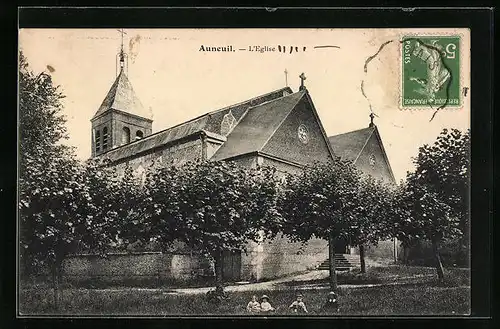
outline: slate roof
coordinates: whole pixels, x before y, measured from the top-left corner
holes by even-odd
[[[246,114],[227,137],[227,140],[214,155],[211,159],[215,161],[231,158],[235,156],[261,150],[276,130],[305,94],[305,91],[300,91],[250,108]]]
[[[374,126],[345,133],[328,137],[333,150],[336,155],[346,160],[355,161],[363,149],[367,142],[374,132],[376,128]]]
[[[108,110],[113,109],[121,111],[152,120],[152,114],[150,110],[146,110],[135,93],[129,80],[123,70],[121,70],[96,113],[93,118],[95,118],[103,114]]]
[[[114,162],[134,155],[192,135],[203,131],[208,134],[220,139],[225,140],[225,136],[220,135],[221,125],[224,116],[231,111],[237,122],[242,118],[249,108],[277,98],[283,97],[284,92],[289,93],[293,92],[288,86],[269,93],[261,95],[243,102],[207,113],[201,116],[148,136],[140,140],[138,140],[111,150],[102,154]]]

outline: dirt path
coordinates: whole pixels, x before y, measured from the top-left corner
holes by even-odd
[[[225,290],[228,292],[237,292],[263,290],[292,290],[328,289],[329,285],[328,283],[311,284],[300,284],[301,281],[321,280],[329,277],[329,270],[315,270],[307,273],[260,283],[225,286]],[[344,289],[348,289],[365,288],[382,286],[406,284],[417,278],[430,277],[434,275],[413,275],[415,276],[397,277],[397,280],[392,282],[373,284],[345,284],[339,285],[339,288]],[[187,288],[171,289],[167,291],[163,294],[203,294],[214,288],[210,287],[205,287],[203,288]],[[297,282],[296,286],[283,285],[283,283],[292,282]]]
[[[235,285],[225,286],[225,290],[228,292],[236,292],[260,290],[289,290],[291,287],[284,286],[280,287],[279,285],[282,283],[294,281],[297,282],[315,280],[327,278],[329,275],[329,270],[314,270],[314,271],[283,278],[268,281],[264,282]],[[212,287],[205,287],[201,288],[186,288],[170,289],[164,294],[200,294],[205,293],[214,288]]]
[[[271,290],[275,291],[280,290],[295,290],[318,289],[328,289],[328,282],[314,284],[305,282],[325,279],[329,277],[329,270],[313,270],[309,272],[264,282],[254,283],[245,283],[229,285],[224,288],[227,292],[237,292]],[[383,286],[407,284],[417,279],[432,277],[435,274],[419,274],[415,275],[402,277],[398,275],[390,275],[385,279],[389,282],[382,283],[366,284],[345,284],[339,285],[339,289],[351,289],[377,287]],[[198,288],[135,288],[109,289],[94,289],[103,291],[118,290],[126,290],[145,291],[167,295],[188,295],[205,294],[215,287],[202,287]],[[291,282],[296,283],[292,285],[286,284]]]

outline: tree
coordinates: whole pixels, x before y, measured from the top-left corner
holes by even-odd
[[[108,228],[109,233],[116,235],[112,243],[117,247],[125,247],[129,248],[135,244],[147,245],[151,240],[149,218],[147,214],[147,205],[144,185],[140,178],[135,176],[132,167],[127,164],[124,169],[122,174],[115,176],[109,188],[110,198],[109,202],[116,214],[117,221],[113,226]]]
[[[65,96],[61,92],[59,87],[53,85],[51,76],[43,72],[36,75],[30,70],[27,60],[21,51],[19,54],[19,136],[20,168],[21,176],[24,171],[25,164],[29,157],[37,158],[46,155],[42,152],[47,152],[58,145],[61,140],[67,138],[65,123],[65,119],[61,112],[63,108],[61,101]]]
[[[248,241],[257,241],[261,236],[273,234],[276,230],[269,229],[279,216],[274,207],[276,194],[277,179],[273,168],[261,167],[254,169],[245,169],[231,162],[189,162],[179,167],[161,168],[148,179],[147,187],[152,217],[152,231],[157,233],[156,238],[165,249],[174,241],[178,240],[213,259],[215,264],[216,285],[220,289],[223,283],[222,268],[224,251],[245,250]]]
[[[58,308],[59,292],[59,284],[62,278],[63,261],[70,254],[83,249],[101,250],[107,236],[107,221],[110,217],[103,214],[102,206],[105,202],[106,191],[105,174],[101,173],[98,177],[91,175],[91,170],[79,163],[74,158],[66,147],[55,148],[45,157],[35,160],[27,156],[25,170],[22,175],[19,203],[20,211],[20,227],[21,259],[25,269],[38,269],[49,268],[52,279],[55,307]]]
[[[182,221],[180,209],[181,205],[181,201],[178,194],[179,190],[183,186],[179,185],[178,176],[180,173],[178,168],[174,166],[159,168],[155,170],[148,171],[144,187],[145,213],[145,220],[142,226],[142,237],[141,242],[152,241],[159,243],[162,250],[167,250],[175,240],[181,241],[185,233],[182,229]]]
[[[393,213],[396,220],[394,227],[396,235],[404,241],[423,239],[431,241],[435,258],[435,264],[438,276],[441,281],[444,277],[444,273],[439,251],[439,245],[444,240],[457,237],[461,235],[459,220],[455,217],[450,215],[452,212],[450,207],[440,199],[438,195],[426,184],[419,184],[418,180],[414,179],[414,175],[409,175],[407,182],[396,194],[397,199],[394,203]]]
[[[377,181],[371,176],[365,176],[360,180],[359,191],[357,197],[357,201],[359,205],[359,214],[355,218],[353,223],[349,228],[350,241],[354,245],[359,246],[360,262],[362,274],[366,272],[365,257],[365,244],[371,244],[376,245],[379,240],[390,236],[392,224],[389,216],[391,187],[381,181]]]
[[[75,158],[73,149],[59,143],[65,136],[65,120],[61,113],[62,105],[60,100],[64,97],[52,83],[50,75],[42,73],[36,76],[29,69],[25,57],[20,53],[19,85],[20,151],[19,198],[20,260],[24,275],[28,275],[36,271],[47,269],[51,275],[54,291],[54,305],[58,309],[59,293],[59,286],[62,276],[63,262],[67,255],[83,248],[101,250],[103,245],[107,243],[108,220],[114,216],[107,201],[109,177],[98,165],[90,163],[84,165]]]
[[[360,174],[351,162],[336,158],[328,163],[318,163],[305,168],[301,175],[288,176],[285,188],[279,200],[279,210],[284,219],[283,233],[293,241],[300,241],[305,242],[314,237],[328,240],[329,246],[330,282],[331,289],[335,290],[337,286],[334,258],[335,254],[334,244],[337,238],[348,238],[351,226],[356,224],[356,219],[359,215],[361,209],[358,201]]]
[[[416,167],[412,177],[418,184],[427,186],[430,190],[436,194],[439,199],[450,207],[450,215],[459,219],[460,223],[460,228],[463,233],[460,246],[467,251],[463,257],[468,260],[469,240],[469,219],[470,215],[469,211],[470,163],[470,130],[463,132],[457,129],[445,129],[440,133],[433,145],[424,145],[420,147],[418,155],[414,160]]]
[[[19,196],[21,253],[20,253],[22,273],[28,275],[36,269],[39,264],[44,262],[49,255],[41,255],[45,252],[36,245],[42,242],[38,240],[54,234],[52,226],[44,224],[43,211],[47,209],[48,196],[53,193],[55,197],[53,204],[62,203],[55,198],[64,194],[71,188],[66,184],[66,190],[51,190],[64,179],[76,176],[75,167],[77,163],[73,157],[72,150],[59,144],[62,139],[66,138],[65,120],[61,113],[62,107],[61,101],[64,97],[57,87],[52,84],[51,76],[42,72],[36,76],[30,69],[22,52],[19,52],[19,149],[20,153],[19,162]],[[53,218],[54,213],[44,213],[48,217]],[[57,172],[57,166],[61,169],[60,173]]]
[[[439,251],[439,246],[444,240],[461,238],[465,236],[468,243],[469,219],[469,196],[470,164],[470,131],[463,133],[456,129],[450,131],[444,129],[433,145],[425,145],[420,148],[418,156],[414,160],[416,167],[414,172],[408,172],[406,182],[401,184],[395,194],[392,209],[394,216],[397,220],[394,228],[396,236],[402,241],[404,246],[409,246],[412,241],[423,239],[431,241],[434,255],[437,272],[439,279],[444,279],[444,273]]]

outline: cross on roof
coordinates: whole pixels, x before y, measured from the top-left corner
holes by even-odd
[[[306,80],[306,77],[304,73],[301,73],[299,77],[301,79],[301,83],[300,90],[302,90],[306,87],[304,85],[304,80]]]
[[[121,34],[121,45],[123,49],[123,38],[124,34],[128,34],[125,32],[124,32],[123,28],[121,29],[116,30]]]
[[[120,66],[123,67],[124,59],[123,41],[124,34],[128,34],[126,32],[125,33],[123,29],[124,28],[116,30],[121,34],[121,41],[120,58]]]
[[[284,74],[285,72],[285,78],[286,86],[288,87],[287,77],[288,73],[287,69],[285,68]]]
[[[375,115],[372,111],[369,116],[370,116],[370,122],[369,127],[373,127],[374,125],[373,120],[375,116]]]

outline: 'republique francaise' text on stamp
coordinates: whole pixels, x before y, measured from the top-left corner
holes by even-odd
[[[436,108],[457,107],[461,106],[460,81],[460,36],[427,36],[423,37],[415,36],[405,36],[402,41],[402,68],[401,103],[402,108]]]

